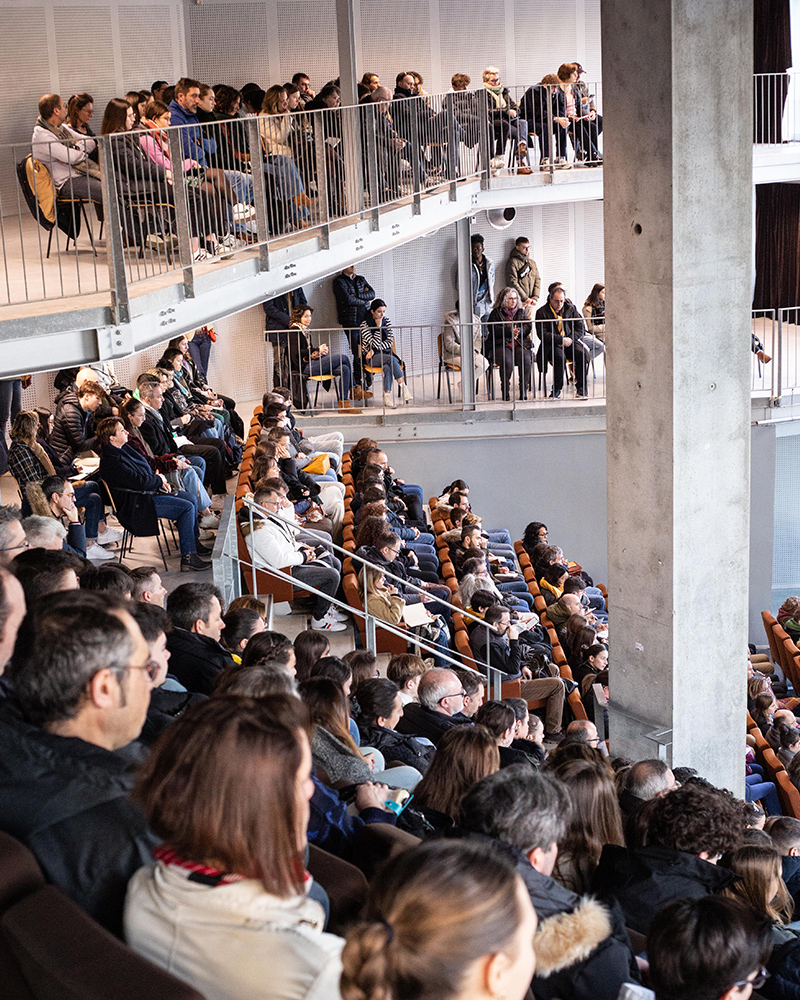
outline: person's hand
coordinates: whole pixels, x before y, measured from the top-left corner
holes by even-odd
[[[371,783],[359,785],[356,793],[355,800],[356,809],[360,812],[368,808],[376,808],[385,810],[385,802],[389,792],[387,784]]]
[[[510,118],[515,118],[517,115],[517,111],[514,109],[508,109],[508,113]]]
[[[364,755],[364,759],[368,765],[371,771],[375,771],[375,759],[373,754],[368,753]]]
[[[433,599],[432,595],[426,594],[421,594],[420,597],[422,603],[430,603]]]
[[[185,457],[179,456],[176,459],[176,466],[178,470],[185,470],[190,467],[190,463]]]
[[[592,110],[590,110],[589,116],[588,116],[590,120],[595,120],[597,116],[596,111]]]
[[[532,679],[532,674],[530,670],[527,666],[523,666],[521,670],[521,674],[522,678],[528,680]]]
[[[323,343],[319,348],[319,354],[322,356],[327,356],[329,352],[328,345]]]
[[[77,460],[73,462],[73,465],[76,470],[79,474],[83,472],[83,465]]]
[[[412,565],[418,567],[419,563],[416,554],[411,550],[407,550],[408,552],[409,559]]]
[[[375,351],[371,350],[367,352],[365,356],[366,360],[370,360],[373,356]]]
[[[557,117],[553,120],[563,127],[568,127],[569,122],[567,118],[563,117]]]
[[[563,345],[568,347],[572,345],[572,339],[568,337],[564,337],[563,340]]]
[[[305,555],[306,562],[310,562],[316,560],[316,551],[312,548],[307,546],[303,546],[303,551]]]
[[[519,632],[513,625],[509,625],[507,632],[507,637],[508,635],[509,640],[515,640],[519,638]]]
[[[415,532],[414,537],[416,540],[420,535],[420,530],[416,528],[411,529]]]
[[[182,425],[186,425],[190,423],[192,418],[190,414],[185,414],[180,418]]]

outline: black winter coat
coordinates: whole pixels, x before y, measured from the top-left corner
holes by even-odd
[[[76,455],[86,451],[96,451],[96,439],[94,435],[94,419],[93,414],[82,410],[75,388],[70,386],[57,396],[53,430],[50,436],[50,444],[64,465],[71,463]]]
[[[152,851],[160,841],[148,828],[141,811],[128,799],[133,780],[128,764],[116,754],[82,740],[50,734],[22,720],[13,699],[6,699],[0,708],[0,828],[23,842],[35,855],[47,879],[108,930],[121,937],[123,904],[128,881],[138,868],[152,862]]]
[[[454,726],[460,724],[458,720],[427,708],[415,702],[411,702],[404,706],[404,714],[398,722],[397,731],[407,735],[426,737],[436,746],[443,733]]]
[[[359,721],[359,727],[362,745],[374,747],[382,753],[387,763],[395,760],[415,768],[425,775],[434,754],[434,748],[418,742],[413,736],[405,735],[394,730]]]
[[[759,988],[758,994],[770,1000],[800,1000],[800,940],[796,932],[778,924],[773,924],[772,939],[773,950],[767,965],[770,977],[764,985]]]
[[[267,331],[280,331],[285,333],[291,323],[290,313],[293,306],[307,305],[307,299],[301,286],[292,291],[263,302],[262,306],[265,313]],[[281,342],[273,337],[267,336],[268,341]]]
[[[207,695],[211,695],[217,675],[224,669],[234,663],[230,653],[218,642],[212,638],[194,633],[181,628],[173,628],[167,638],[167,647],[171,654],[169,670],[188,691]]]
[[[366,316],[369,305],[376,297],[374,289],[363,276],[356,274],[350,277],[341,273],[333,279],[332,286],[337,305],[337,315],[338,321],[344,329],[359,329]]]
[[[187,708],[198,702],[207,700],[206,696],[201,694],[175,690],[160,687],[152,689],[146,720],[138,741],[149,747],[167,727],[172,722],[185,712]]]
[[[554,316],[549,301],[537,310],[535,316],[537,333],[540,338],[540,344],[536,356],[537,364],[542,370],[545,361],[552,362],[555,348],[563,347],[564,336],[572,339],[572,347],[567,350],[573,350],[576,343],[587,333],[582,316],[571,301],[566,299],[560,316]],[[562,333],[558,331],[559,319],[561,321]]]
[[[177,454],[178,449],[171,430],[164,419],[156,415],[145,406],[145,420],[140,429],[140,433],[154,455]]]
[[[626,926],[642,934],[647,934],[653,917],[668,903],[679,898],[699,898],[719,892],[737,880],[737,876],[725,869],[687,853],[658,846],[630,849],[614,845],[605,845],[593,881],[593,891],[603,900],[617,900],[624,914]]]
[[[162,479],[154,473],[142,454],[126,443],[121,449],[109,445],[102,448],[99,474],[111,491],[120,523],[133,534],[139,536],[152,536],[158,534],[158,518],[153,497],[164,492]]]

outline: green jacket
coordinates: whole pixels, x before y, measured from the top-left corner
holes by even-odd
[[[520,296],[523,304],[529,298],[538,300],[541,283],[539,271],[535,261],[531,257],[523,255],[515,246],[506,264],[506,285],[516,290]]]

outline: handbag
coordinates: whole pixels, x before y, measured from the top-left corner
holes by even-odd
[[[330,460],[328,454],[320,454],[304,467],[302,471],[310,475],[324,475],[330,468]]]

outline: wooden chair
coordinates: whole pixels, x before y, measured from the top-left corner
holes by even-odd
[[[361,365],[363,373],[368,373],[374,376],[378,375],[383,376],[383,370],[382,366],[371,366],[366,361],[362,361]],[[396,344],[393,337],[392,351],[399,362],[403,373],[403,381],[407,384],[406,366],[404,361],[397,355],[396,348]],[[362,358],[362,350],[360,342],[357,347],[359,358]],[[402,394],[402,388],[397,384],[398,399]],[[362,399],[363,404],[368,404],[368,400],[366,396]],[[367,389],[362,384],[362,389]]]
[[[294,588],[290,583],[263,570],[255,569],[255,588],[258,594],[271,594],[275,603],[291,601],[294,597]],[[253,578],[252,561],[240,524],[237,522],[237,545],[243,582],[249,594],[253,592]],[[292,567],[285,567],[281,572],[290,573]]]
[[[800,820],[800,793],[791,780],[787,772],[783,770],[776,772],[776,788],[784,815],[788,815]]]
[[[123,562],[126,554],[132,551],[134,537],[153,537],[135,533],[121,521],[112,490],[104,480],[99,479],[110,500],[112,509],[123,529],[123,536],[119,552],[119,563]],[[155,535],[165,572],[170,572],[162,543],[163,539],[167,554],[171,554],[168,540],[162,518],[157,518],[158,529]],[[145,491],[126,491],[140,493],[145,494]]]

